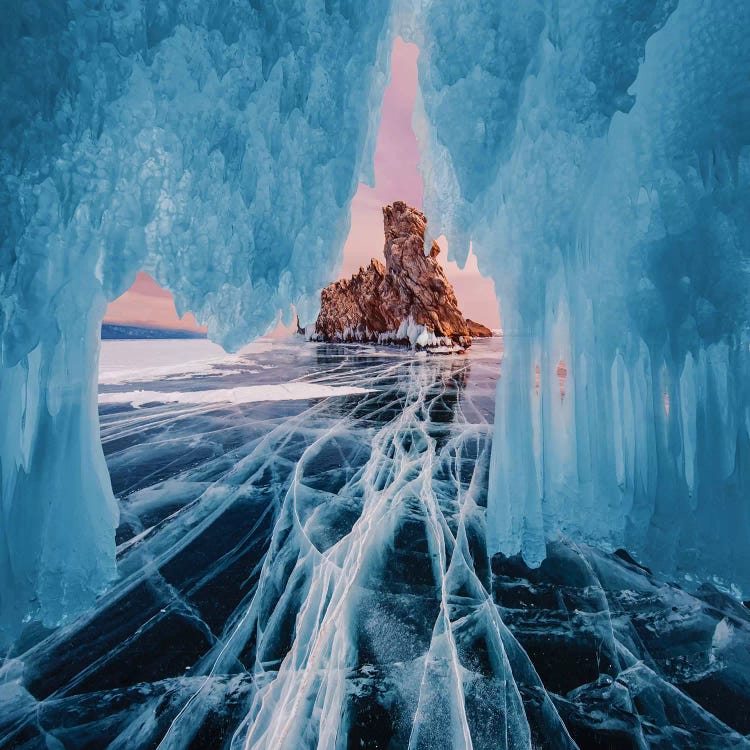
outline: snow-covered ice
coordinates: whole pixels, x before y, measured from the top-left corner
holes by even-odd
[[[152,403],[210,404],[227,403],[238,404],[262,401],[280,401],[306,399],[316,399],[367,393],[367,389],[353,386],[335,386],[304,382],[283,383],[215,389],[184,391],[158,391],[140,390],[105,393],[99,396],[99,404],[112,404],[123,403],[138,407]]]
[[[113,384],[162,379],[166,377],[183,375],[187,376],[210,372],[222,372],[215,365],[226,365],[229,358],[223,348],[208,340],[197,340],[187,348],[180,339],[164,340],[103,340],[100,355],[98,380],[99,384]]]

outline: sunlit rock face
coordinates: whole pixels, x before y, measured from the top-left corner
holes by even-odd
[[[717,0],[649,0],[613,4],[607,0],[558,0],[546,4],[434,1],[425,3],[413,35],[420,46],[421,132],[426,209],[434,235],[444,234],[459,260],[466,255],[471,240],[481,270],[493,277],[502,309],[506,353],[499,388],[488,515],[489,548],[509,555],[521,551],[528,564],[537,565],[545,558],[547,541],[562,533],[612,548],[625,544],[661,571],[717,576],[746,590],[750,587],[750,335],[750,45],[750,7]],[[567,367],[566,397],[561,400],[556,369],[562,360]]]
[[[308,322],[317,311],[320,290],[335,273],[348,225],[348,206],[359,179],[371,181],[371,159],[390,46],[390,1],[326,3],[286,0],[280,3],[170,2],[138,0],[129,3],[11,2],[4,7],[0,43],[0,385],[0,483],[0,629],[15,629],[29,613],[52,625],[86,604],[114,577],[114,531],[117,515],[99,445],[95,396],[99,326],[106,302],[124,292],[142,268],[174,293],[179,313],[189,308],[208,328],[210,337],[233,349],[265,331],[293,304]]]
[[[385,266],[376,259],[349,279],[337,281],[325,288],[321,296],[321,308],[311,336],[314,340],[331,341],[362,341],[404,344],[420,349],[463,350],[472,343],[469,327],[461,312],[453,289],[437,259],[440,249],[434,241],[428,255],[424,251],[426,219],[420,211],[398,201],[383,208],[385,236]]]
[[[482,324],[467,318],[466,321],[467,327],[471,336],[476,338],[487,337],[491,337],[493,334],[491,329]]]

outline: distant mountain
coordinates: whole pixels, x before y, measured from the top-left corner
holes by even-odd
[[[176,329],[149,328],[145,327],[103,323],[101,327],[101,336],[102,340],[120,339],[202,339],[207,337],[205,333]]]

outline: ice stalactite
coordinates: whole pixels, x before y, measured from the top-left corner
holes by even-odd
[[[290,0],[275,4],[171,3],[145,1],[115,4],[12,2],[4,9],[0,48],[0,224],[2,231],[0,258],[0,411],[5,419],[1,456],[3,556],[0,560],[0,627],[12,631],[30,613],[50,624],[85,605],[113,575],[116,514],[97,436],[95,389],[98,326],[105,301],[125,291],[141,267],[174,293],[179,310],[191,309],[225,347],[235,348],[265,331],[294,303],[304,322],[316,313],[319,292],[337,268],[348,222],[348,206],[359,178],[371,182],[371,161],[391,41],[389,0],[321,4]]]
[[[41,615],[47,623],[59,622],[111,582],[115,575],[113,532],[119,518],[99,437],[96,392],[99,325],[104,306],[101,296],[93,307],[78,302],[73,289],[62,290],[60,306],[71,315],[67,338],[58,332],[40,338],[34,349],[12,366],[0,369],[0,420],[5,427],[0,438],[0,476],[3,504],[0,531],[0,628],[7,627],[11,631],[31,613],[32,598],[41,604]]]
[[[561,533],[609,546],[626,544],[662,570],[712,575],[748,588],[750,519],[749,354],[750,168],[750,9],[715,0],[651,0],[613,5],[605,0],[559,0],[545,5],[427,0],[415,35],[420,47],[421,108],[416,120],[424,155],[425,209],[435,234],[445,233],[453,256],[464,259],[471,240],[482,271],[493,276],[504,314],[506,357],[498,398],[488,519],[490,547],[507,553],[521,549],[527,562],[539,564],[545,541]],[[569,373],[564,401],[557,396],[555,366],[562,357]],[[537,396],[533,377],[538,364],[541,381]]]
[[[609,0],[554,0],[548,3],[436,0],[374,2],[242,4],[137,1],[110,6],[13,1],[6,7],[0,47],[0,192],[1,407],[8,420],[1,458],[2,529],[11,551],[26,530],[40,554],[6,554],[0,561],[2,613],[13,624],[30,612],[51,623],[60,619],[44,583],[54,571],[72,571],[53,585],[65,590],[66,609],[85,604],[112,575],[115,514],[96,438],[91,375],[96,364],[94,332],[103,303],[125,290],[139,268],[147,269],[209,328],[210,336],[232,349],[263,331],[293,302],[306,323],[339,258],[356,179],[368,178],[393,26],[420,44],[420,118],[427,214],[434,234],[446,234],[452,255],[463,260],[472,241],[481,270],[493,276],[506,316],[507,373],[501,382],[489,506],[489,537],[493,550],[520,550],[535,565],[545,554],[544,542],[561,532],[609,546],[626,543],[664,570],[693,570],[736,578],[748,570],[750,426],[748,239],[750,8],[717,0],[641,0],[613,5]],[[557,400],[555,362],[564,360],[568,370],[566,397]]]

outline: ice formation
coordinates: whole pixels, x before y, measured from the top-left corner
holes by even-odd
[[[462,352],[465,348],[455,344],[448,336],[438,336],[424,325],[419,324],[410,316],[403,320],[397,329],[376,332],[368,329],[346,327],[341,331],[341,335],[333,340],[337,342],[346,342],[350,341],[363,342],[375,342],[381,344],[402,344],[406,341],[410,347],[416,350],[429,350],[435,352]],[[321,336],[313,332],[306,337],[312,341],[320,341],[324,340]]]
[[[98,440],[95,387],[98,327],[106,301],[121,293],[142,267],[175,293],[179,309],[192,309],[214,338],[232,349],[263,331],[293,302],[307,323],[340,255],[350,199],[358,178],[367,176],[392,33],[397,29],[420,44],[421,132],[427,215],[460,260],[472,242],[482,270],[493,276],[502,303],[506,353],[498,395],[489,501],[489,547],[538,565],[558,533],[611,547],[624,543],[662,570],[698,570],[750,585],[750,389],[749,278],[750,5],[722,0],[551,0],[544,4],[467,0],[240,3],[135,1],[111,4],[12,2],[4,10],[0,50],[0,226],[0,355],[1,483],[0,626],[11,630],[30,614],[52,624],[87,604],[115,575],[113,537],[117,514]],[[556,369],[562,359],[569,370],[565,399],[559,397]]]
[[[750,587],[750,332],[750,6],[718,0],[560,0],[545,4],[431,0],[414,28],[420,49],[420,127],[427,214],[434,234],[446,234],[452,254],[465,259],[470,240],[482,271],[493,277],[502,307],[505,351],[495,427],[488,521],[489,547],[508,554],[521,550],[526,561],[537,566],[545,555],[545,541],[562,534],[612,547],[624,544],[661,570],[714,574]],[[560,399],[556,369],[561,360],[567,368],[566,398]],[[536,365],[542,378],[538,395],[533,388]]]
[[[348,223],[348,205],[359,179],[368,180],[390,45],[389,0],[312,3],[301,0],[266,3],[187,2],[57,3],[38,1],[5,4],[0,42],[0,227],[0,390],[2,514],[0,518],[0,630],[14,629],[31,613],[52,625],[87,604],[115,576],[114,537],[117,513],[99,443],[95,393],[99,326],[106,302],[121,294],[143,268],[174,293],[179,310],[193,310],[215,340],[232,349],[262,333],[293,303],[305,320],[315,315],[319,293],[337,266]]]

